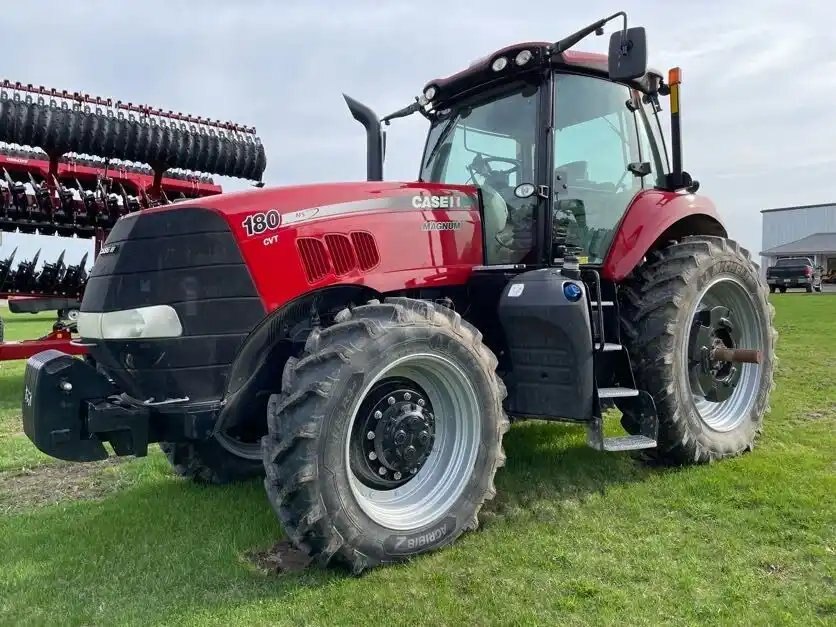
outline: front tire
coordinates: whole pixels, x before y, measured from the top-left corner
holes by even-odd
[[[638,387],[649,392],[655,400],[659,422],[659,445],[652,455],[659,461],[676,464],[705,462],[736,455],[751,449],[760,430],[773,384],[774,346],[777,335],[773,327],[773,307],[767,302],[766,290],[748,253],[734,241],[717,237],[699,236],[686,238],[654,253],[645,265],[636,270],[619,292],[625,341],[632,360]],[[719,342],[729,347],[762,350],[761,365],[716,363],[706,358],[705,350]],[[627,413],[622,422],[628,431],[635,432],[635,419]]]
[[[174,442],[161,442],[160,447],[177,475],[191,479],[198,483],[219,485],[251,479],[255,477],[263,476],[264,470],[260,452],[260,445],[237,442],[227,435],[219,435],[204,441]]]
[[[395,562],[449,545],[465,531],[478,527],[478,513],[485,501],[495,496],[494,475],[505,459],[500,442],[509,425],[501,405],[506,390],[495,372],[496,358],[481,341],[481,334],[452,310],[422,301],[398,298],[341,311],[332,327],[310,334],[302,359],[289,361],[283,374],[282,394],[272,397],[268,410],[268,435],[262,439],[268,498],[292,543],[325,565],[335,559],[357,573],[379,564]]]

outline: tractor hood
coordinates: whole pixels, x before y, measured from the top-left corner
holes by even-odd
[[[473,267],[482,264],[482,232],[476,187],[379,182],[301,186],[240,192],[187,201],[131,214],[117,221],[94,264],[82,303],[79,330],[93,357],[123,389],[136,398],[188,398],[194,401],[218,399],[225,388],[229,366],[248,335],[268,316],[297,298],[338,285],[356,286],[378,294],[411,288],[465,284]]]

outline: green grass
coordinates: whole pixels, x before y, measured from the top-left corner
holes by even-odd
[[[250,550],[267,548],[282,535],[258,482],[219,488],[203,488],[173,477],[160,453],[113,466],[63,465],[44,460],[19,434],[20,364],[0,365],[0,600],[0,624],[405,624],[757,624],[836,624],[836,297],[790,294],[773,296],[780,336],[777,386],[763,436],[752,454],[720,463],[677,470],[649,469],[622,455],[598,453],[585,448],[581,430],[554,424],[532,423],[514,426],[506,438],[507,466],[498,476],[499,496],[486,511],[480,531],[464,536],[453,548],[355,578],[337,571],[313,569],[295,575],[264,575],[243,557]],[[9,334],[36,336],[49,321],[13,318],[8,325]]]

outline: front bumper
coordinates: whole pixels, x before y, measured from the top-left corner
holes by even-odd
[[[211,437],[220,409],[220,403],[174,403],[157,406],[138,402],[123,395],[109,379],[88,362],[55,350],[50,350],[37,354],[28,360],[25,373],[22,411],[24,432],[38,449],[50,456],[69,461],[93,461],[108,458],[108,452],[104,444],[109,443],[116,455],[146,456],[149,442],[199,440]]]
[[[813,285],[813,278],[791,278],[787,279],[779,278],[768,278],[767,282],[769,286],[780,287],[804,287]]]

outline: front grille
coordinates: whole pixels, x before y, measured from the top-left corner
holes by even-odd
[[[106,312],[160,304],[170,305],[178,312],[184,331],[182,337],[156,340],[97,341],[90,353],[126,393],[141,400],[189,397],[193,401],[220,398],[225,389],[230,365],[247,335],[264,317],[265,309],[225,218],[213,211],[188,207],[167,210],[136,214],[117,223],[105,244],[108,253],[99,256],[91,273],[81,307],[84,312]]]

